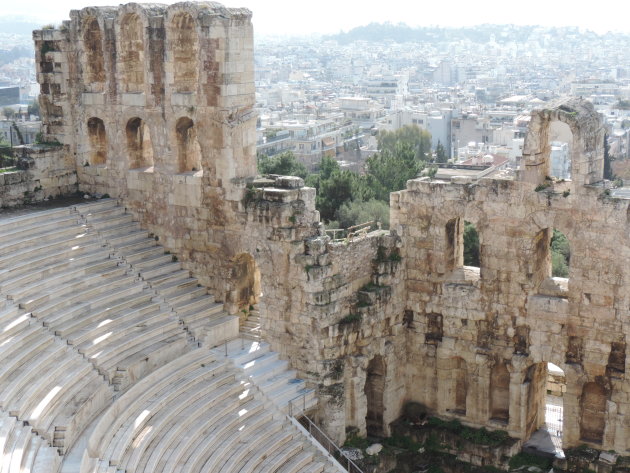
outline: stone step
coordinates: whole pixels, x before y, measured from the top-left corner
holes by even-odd
[[[136,251],[125,255],[124,258],[129,264],[133,265],[138,262],[146,258],[149,258],[153,256],[164,255],[165,251],[162,247],[157,245],[142,248]]]
[[[125,213],[121,206],[95,214],[94,216],[88,215],[86,221],[89,227],[94,229],[100,233],[102,231],[112,227],[116,227],[133,222],[133,216],[129,213]]]
[[[279,468],[291,458],[299,454],[303,449],[303,444],[300,442],[288,442],[273,454],[267,457],[267,459],[262,462],[258,468],[258,473],[273,473],[277,472]]]
[[[100,247],[104,245],[94,235],[85,233],[78,236],[63,237],[50,243],[34,243],[33,245],[0,257],[4,269],[1,274],[8,272],[14,266],[18,267],[29,264],[30,261],[37,261],[42,258],[46,259],[57,252],[64,252],[81,251],[82,248],[88,248],[96,245]]]
[[[114,250],[116,254],[123,256],[127,254],[132,254],[136,252],[151,248],[157,247],[157,243],[154,239],[148,238],[139,238],[137,240],[125,243],[118,243],[114,245]]]
[[[86,245],[75,246],[71,247],[67,246],[56,249],[51,248],[50,252],[28,258],[21,257],[18,261],[10,261],[4,260],[2,265],[6,264],[6,269],[0,271],[0,282],[5,282],[25,274],[36,272],[43,268],[47,268],[56,265],[71,264],[91,254],[97,254],[101,251],[107,251],[109,250],[100,243],[95,241]]]
[[[261,463],[267,458],[274,455],[278,450],[282,448],[294,438],[294,433],[285,428],[284,428],[273,435],[263,437],[255,444],[255,448],[249,456],[247,460],[242,466],[238,465],[235,471],[239,471],[239,473],[256,473]]]
[[[147,247],[150,239],[147,232],[143,230],[136,229],[128,231],[115,235],[108,237],[104,240],[114,248],[123,247],[127,247],[139,244],[146,241]],[[155,244],[155,240],[153,243]]]
[[[141,276],[144,280],[152,280],[152,279],[167,275],[172,274],[181,270],[181,264],[173,261],[168,261],[156,266],[145,269],[141,268],[134,268]]]
[[[86,217],[96,212],[100,212],[105,210],[114,208],[119,207],[116,199],[110,198],[105,198],[92,202],[88,202],[74,205],[73,209],[83,216]]]
[[[139,225],[131,220],[131,216],[126,216],[125,214],[126,219],[124,221],[103,227],[104,228],[94,228],[100,237],[107,241],[111,239],[116,238],[127,235],[131,233],[141,231]],[[91,222],[89,225],[91,226]]]
[[[42,220],[34,221],[29,224],[11,224],[13,225],[0,224],[0,244],[8,243],[18,239],[37,236],[58,228],[78,226],[80,224],[78,215],[71,215],[69,213],[58,217]]]
[[[33,247],[39,247],[56,243],[60,241],[66,241],[72,239],[78,239],[83,235],[88,234],[88,228],[84,225],[62,228],[58,228],[40,235],[30,236],[13,241],[0,244],[0,261],[6,256],[22,250],[28,250]]]
[[[38,318],[49,311],[58,311],[78,302],[85,301],[118,287],[134,284],[137,280],[132,276],[126,275],[126,268],[119,267],[115,267],[106,272],[68,281],[64,286],[43,291],[36,296],[27,300],[20,300],[20,307],[33,312]]]
[[[149,269],[166,264],[173,263],[173,255],[162,252],[158,254],[153,254],[146,257],[140,260],[135,261],[131,266],[137,271],[141,271],[143,272]],[[129,258],[126,257],[127,262],[129,262]]]
[[[226,314],[209,320],[202,325],[196,325],[190,329],[196,334],[195,337],[199,340],[203,340],[204,346],[213,347],[220,345],[227,340],[231,340],[238,336],[238,317]]]
[[[201,376],[189,377],[175,389],[172,385],[169,390],[156,398],[155,402],[159,402],[159,408],[151,409],[151,405],[146,405],[145,410],[151,410],[152,414],[144,419],[140,425],[133,424],[135,433],[132,438],[126,438],[124,447],[125,451],[121,456],[121,467],[131,471],[142,471],[137,469],[144,457],[148,457],[150,453],[146,451],[154,440],[159,444],[171,429],[177,429],[181,433],[185,427],[186,423],[198,416],[200,411],[212,409],[225,399],[238,394],[240,387],[235,381],[234,373],[225,371],[225,366],[221,363],[214,371],[210,371],[212,377],[208,378],[207,374]],[[144,425],[150,425],[150,431],[138,438]]]
[[[73,209],[68,207],[61,208],[53,209],[42,211],[31,212],[18,216],[0,220],[0,227],[20,227],[23,225],[30,225],[36,222],[44,222],[50,219],[54,219],[73,214]]]
[[[87,254],[75,259],[55,264],[26,273],[6,281],[0,285],[0,291],[11,296],[15,299],[25,297],[34,292],[38,292],[39,288],[43,285],[48,287],[60,284],[79,275],[83,275],[98,272],[103,268],[116,266],[119,262],[110,258],[108,251],[100,249],[96,252]]]
[[[80,327],[83,322],[89,323],[94,316],[106,320],[110,312],[115,313],[126,308],[152,300],[153,294],[145,290],[141,282],[134,281],[133,283],[114,287],[88,300],[79,300],[71,306],[62,310],[57,310],[53,307],[49,310],[38,309],[36,316],[46,326],[58,332],[60,336],[64,336],[64,331]]]
[[[159,291],[159,294],[164,297],[167,303],[174,307],[179,306],[194,299],[205,297],[209,299],[214,303],[214,297],[207,292],[207,288],[190,283],[188,286],[179,286],[175,289],[165,294],[164,291]]]
[[[150,278],[144,277],[143,278],[152,288],[161,287],[164,285],[167,285],[186,278],[190,278],[190,272],[187,270],[181,269],[175,272],[154,277]]]

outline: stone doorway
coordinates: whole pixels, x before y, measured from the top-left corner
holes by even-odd
[[[528,392],[527,407],[527,434],[531,435],[528,441],[524,444],[524,448],[560,457],[564,456],[562,448],[564,408],[563,410],[563,402],[566,391],[566,379],[563,369],[552,363],[539,363],[529,367],[525,380]]]
[[[383,436],[383,413],[384,407],[383,396],[385,381],[386,368],[382,356],[377,355],[368,363],[367,373],[364,391],[367,403],[366,426],[367,436]]]

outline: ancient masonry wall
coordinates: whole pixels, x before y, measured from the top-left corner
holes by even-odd
[[[547,361],[565,370],[567,391],[564,395],[564,446],[587,443],[600,448],[627,451],[630,431],[630,387],[626,374],[630,308],[630,248],[627,243],[630,220],[628,201],[612,199],[601,178],[603,135],[602,123],[590,104],[567,100],[547,110],[534,113],[526,144],[526,165],[520,182],[485,179],[475,183],[450,183],[416,180],[408,182],[407,190],[392,194],[392,226],[402,237],[401,255],[406,267],[407,308],[415,314],[408,345],[407,398],[426,404],[442,416],[458,418],[469,424],[505,429],[514,437],[526,439],[544,422],[543,410]],[[566,182],[548,180],[549,155],[544,138],[554,120],[569,124],[573,137],[573,181]],[[554,228],[564,233],[570,242],[571,256],[568,281],[551,277],[549,241]],[[464,267],[461,260],[462,244],[461,232],[464,220],[475,224],[480,236],[480,268]]]
[[[19,169],[0,174],[0,207],[4,208],[17,206],[41,201],[63,195],[73,194],[78,190],[76,169],[72,162],[64,161],[58,146],[42,146],[34,145],[30,146],[15,147],[16,152],[20,154],[19,163]]]

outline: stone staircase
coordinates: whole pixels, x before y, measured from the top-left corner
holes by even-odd
[[[316,405],[315,395],[260,338],[256,312],[242,332],[250,339],[239,339],[239,318],[227,314],[208,291],[124,211],[113,199],[107,199],[77,206],[38,212],[0,220],[0,453],[0,471],[53,473],[213,471],[232,472],[339,472],[338,465],[323,455],[286,417],[289,400],[307,409]]]

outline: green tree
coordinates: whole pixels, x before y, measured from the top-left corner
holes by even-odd
[[[304,178],[307,176],[307,171],[304,165],[298,161],[291,151],[287,151],[274,156],[269,157],[265,155],[261,156],[258,161],[258,169],[261,174],[273,174],[291,176],[298,176]]]
[[[395,154],[397,145],[405,144],[409,145],[414,151],[416,159],[420,161],[426,161],[431,149],[431,136],[429,132],[420,128],[416,125],[408,125],[392,132],[382,131],[377,135],[378,150],[382,152],[388,150]]]
[[[436,149],[436,157],[435,162],[438,163],[447,163],[448,159],[446,155],[445,149],[444,147],[438,139],[438,143]]]
[[[379,221],[385,229],[389,228],[389,206],[383,202],[375,199],[371,199],[367,201],[348,201],[342,204],[337,212],[336,216],[337,226],[340,228],[346,228],[371,221]]]
[[[475,227],[472,223],[465,221],[464,226],[463,242],[464,244],[464,265],[479,267],[480,265],[480,253],[479,248],[480,246],[478,233]]]
[[[425,162],[417,159],[416,153],[411,143],[401,142],[395,145],[393,150],[387,148],[373,155],[367,160],[366,167],[367,172],[373,179],[374,189],[376,198],[385,202],[389,202],[389,193],[405,188],[407,180],[417,177],[421,170],[424,168]]]
[[[554,229],[550,245],[551,250],[552,270],[552,277],[568,277],[568,274],[571,254],[569,241],[563,233],[558,230]]]
[[[11,120],[15,115],[15,111],[10,107],[4,107],[2,110],[2,112],[4,116],[7,120]]]
[[[353,192],[357,184],[358,177],[355,173],[345,170],[333,172],[328,179],[323,179],[320,174],[319,191],[316,198],[316,206],[320,213],[322,219],[326,222],[334,219],[337,211],[342,204],[353,199]]]

